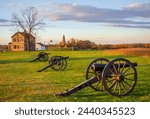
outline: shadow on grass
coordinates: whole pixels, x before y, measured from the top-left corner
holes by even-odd
[[[106,56],[92,57],[79,57],[71,58],[71,57],[68,59],[73,60],[82,60],[91,59],[91,61],[96,59],[99,58],[105,58],[109,60],[115,59],[118,58],[129,58],[134,57],[136,56],[131,56],[119,55],[116,55],[112,56]]]
[[[0,64],[4,64],[15,63],[30,63],[30,59],[16,59],[14,60],[0,60]]]
[[[93,59],[93,60],[99,57],[75,57],[71,58],[73,57],[69,57],[68,61],[69,59],[72,60],[82,60]]]

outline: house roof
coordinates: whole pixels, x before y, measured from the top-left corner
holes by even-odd
[[[20,34],[25,36],[26,35],[30,35],[28,33],[22,32],[16,32],[15,34],[11,36],[11,38],[18,34]],[[31,36],[35,38],[36,37],[31,34]]]
[[[7,43],[10,44],[12,44],[12,42]]]
[[[46,46],[44,44],[40,43],[35,43],[40,45],[42,46]]]

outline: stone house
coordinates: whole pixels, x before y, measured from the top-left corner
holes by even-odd
[[[26,39],[30,36],[28,35],[30,34],[22,32],[19,32],[15,33],[15,34],[11,36],[12,42],[8,43],[8,50],[13,51],[28,51],[28,39]],[[32,34],[30,37],[30,44],[29,42],[30,46],[30,50],[32,51],[35,50],[35,38]]]

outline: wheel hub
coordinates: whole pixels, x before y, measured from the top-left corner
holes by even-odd
[[[116,76],[116,80],[121,81],[125,80],[124,79],[124,78],[123,74],[119,74]]]
[[[120,81],[120,82],[124,80],[124,75],[123,74],[119,74],[115,76],[113,76],[113,80],[115,80]]]

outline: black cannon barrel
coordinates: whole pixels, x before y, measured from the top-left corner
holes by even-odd
[[[63,57],[63,59],[68,59],[70,57]]]
[[[64,59],[68,59],[69,57],[57,56],[56,56],[52,58],[52,62],[56,62],[56,60],[59,61]]]
[[[37,57],[34,59],[29,62],[33,62],[44,56],[46,54],[47,55],[51,53],[40,52],[42,53],[39,53]]]
[[[68,59],[70,57],[66,57],[60,56],[62,57],[56,57],[57,61],[58,60]]]
[[[97,77],[94,77],[90,78],[90,79],[85,81],[78,85],[73,88],[70,89],[64,92],[58,93],[54,95],[58,96],[68,96],[84,88],[89,86],[94,83],[98,82],[98,78]]]
[[[93,71],[98,71],[102,72],[104,68],[106,65],[107,64],[93,64],[91,68]],[[121,63],[120,66],[120,68],[126,67],[130,67],[130,65],[128,64]],[[134,62],[133,64],[132,62],[132,66],[137,66],[137,63]],[[118,68],[118,64],[117,63],[113,64],[116,65],[114,66]]]

